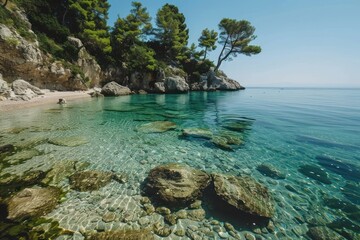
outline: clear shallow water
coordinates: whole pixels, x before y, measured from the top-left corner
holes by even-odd
[[[142,227],[138,220],[141,219],[140,186],[151,168],[167,162],[180,162],[208,172],[217,172],[238,175],[250,175],[269,188],[275,200],[276,212],[274,219],[275,231],[271,232],[239,221],[240,216],[220,216],[207,211],[207,218],[202,223],[181,221],[172,228],[186,228],[191,225],[202,225],[213,218],[232,223],[242,237],[246,233],[271,239],[307,239],[306,233],[309,227],[337,223],[336,228],[359,233],[359,217],[353,217],[349,221],[349,213],[326,203],[326,199],[336,199],[354,204],[351,211],[356,212],[359,205],[358,193],[360,176],[356,174],[360,167],[360,90],[300,89],[277,89],[256,88],[238,92],[203,92],[178,95],[137,95],[114,98],[94,99],[69,104],[65,106],[48,106],[12,112],[0,115],[0,144],[19,143],[38,137],[53,138],[63,136],[79,136],[87,139],[88,143],[77,147],[64,147],[45,143],[36,146],[44,155],[34,157],[19,165],[7,166],[1,170],[1,175],[8,173],[20,173],[30,169],[47,169],[57,162],[69,159],[91,163],[89,168],[126,173],[129,177],[128,183],[122,184],[113,181],[98,191],[80,193],[72,190],[67,193],[67,200],[47,216],[59,221],[61,227],[77,231],[95,229],[99,227],[109,230],[128,228],[138,229]],[[215,133],[223,131],[225,122],[245,120],[249,129],[243,132],[233,132],[244,139],[245,144],[231,152],[220,149],[205,140],[180,138],[181,129],[190,127],[209,128]],[[159,120],[174,121],[177,125],[177,129],[163,133],[140,133],[137,128],[146,123]],[[304,165],[318,166],[326,172],[332,184],[324,184],[306,176],[297,170]],[[263,163],[270,163],[287,176],[285,180],[276,180],[261,174],[255,167]],[[101,218],[110,208],[117,209],[119,213],[119,221],[103,223]],[[343,165],[335,166],[327,160],[319,161],[325,157],[340,160]],[[160,215],[156,214],[149,218],[150,223],[163,220]],[[13,128],[26,127],[18,133],[10,133]],[[172,233],[167,239],[180,239]],[[63,188],[68,189],[67,181],[63,181]],[[129,215],[130,220],[120,219]],[[343,194],[350,191],[356,191],[351,194]],[[75,235],[81,240],[81,234]],[[219,238],[215,231],[215,239]]]

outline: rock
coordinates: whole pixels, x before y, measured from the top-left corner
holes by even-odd
[[[342,200],[335,198],[325,198],[324,201],[324,205],[335,210],[340,210],[345,213],[345,214],[348,218],[352,220],[357,221],[357,219],[360,219],[360,207],[347,201]]]
[[[328,174],[324,170],[317,166],[313,165],[303,165],[299,167],[298,171],[304,175],[308,177],[318,181],[325,184],[330,184],[332,183],[328,177]]]
[[[212,143],[219,148],[224,150],[233,151],[233,149],[228,143],[227,139],[219,136],[214,136],[211,140]]]
[[[15,149],[15,147],[11,144],[8,144],[0,146],[0,154],[5,153],[10,153],[14,151]]]
[[[209,89],[223,90],[228,91],[233,91],[245,89],[244,87],[240,85],[237,81],[230,79],[224,75],[222,76],[216,76],[215,72],[212,70],[210,70],[208,74],[208,81]]]
[[[179,76],[174,76],[172,77],[166,77],[164,83],[166,93],[182,93],[187,92],[189,91],[189,87],[184,78],[183,78]]]
[[[74,46],[80,49],[81,48],[83,47],[83,44],[81,40],[79,39],[74,37],[68,36],[67,39],[69,42],[70,43]]]
[[[101,93],[105,96],[119,96],[128,95],[132,93],[130,89],[127,87],[122,86],[115,82],[111,82],[109,83],[108,83],[104,86],[103,87]]]
[[[56,145],[61,146],[73,147],[82,145],[88,143],[88,142],[84,137],[78,136],[71,136],[69,137],[60,137],[54,138],[49,140],[49,143]]]
[[[65,98],[60,98],[57,103],[58,104],[62,105],[67,103]]]
[[[11,88],[9,87],[7,82],[2,79],[2,75],[0,72],[0,97],[4,97],[5,99],[10,97],[11,95]]]
[[[177,223],[177,219],[176,215],[172,214],[169,214],[164,216],[164,221],[170,225],[175,225]]]
[[[206,214],[204,209],[195,209],[193,210],[188,210],[187,213],[187,218],[191,220],[197,221],[201,221],[205,219],[205,216]]]
[[[177,213],[176,211],[176,217],[179,219],[186,219],[187,217],[187,211],[183,209],[181,211],[180,209]]]
[[[159,166],[151,170],[148,176],[146,185],[149,193],[157,197],[162,201],[170,205],[180,205],[189,203],[194,201],[202,195],[202,191],[210,184],[210,176],[204,172],[194,169],[188,166],[175,163],[171,163]]]
[[[138,94],[143,95],[148,93],[144,90],[142,89],[141,89],[138,91]]]
[[[274,214],[274,205],[273,200],[270,194],[266,188],[251,178],[246,176],[240,177],[221,175],[223,174],[212,174],[213,178],[215,191],[216,195],[230,205],[241,211],[249,213],[258,216],[267,218],[271,218]]]
[[[324,156],[317,156],[316,159],[321,166],[335,173],[340,175],[345,179],[350,180],[356,182],[360,182],[360,168],[353,164],[341,160],[330,158],[332,157]]]
[[[155,208],[152,204],[148,203],[146,203],[145,205],[144,203],[144,208],[145,212],[149,215],[155,212]]]
[[[41,154],[42,153],[35,149],[27,149],[29,150],[25,150],[18,152],[15,153],[15,154],[5,157],[4,161],[13,164],[17,164],[23,161],[33,158],[33,157],[41,155]]]
[[[114,173],[113,175],[113,179],[118,182],[124,184],[122,183],[126,183],[128,180],[128,175],[125,173]]]
[[[71,160],[61,160],[63,161],[56,162],[52,168],[46,175],[42,182],[45,184],[51,185],[55,185],[59,184],[62,180],[70,176],[75,173],[75,171],[80,169],[76,169],[76,165],[77,161]]]
[[[60,197],[61,191],[57,188],[51,187],[46,188],[26,188],[18,193],[12,197],[6,202],[8,210],[8,214],[7,219],[15,221],[21,221],[30,217],[36,217],[41,216],[50,212],[57,204]]]
[[[136,240],[154,240],[154,235],[147,229],[144,229],[140,230],[129,230],[109,231],[93,233],[86,235],[86,240],[113,240],[117,239]]]
[[[347,182],[346,184],[341,190],[344,196],[350,201],[355,204],[360,205],[360,184],[358,183],[351,182]]]
[[[86,171],[78,172],[69,177],[71,188],[80,191],[92,191],[97,190],[102,187],[108,184],[111,180],[113,176],[113,173],[109,172],[105,172],[93,170],[90,170]]]
[[[170,235],[172,231],[170,228],[163,226],[159,223],[155,223],[157,224],[154,224],[153,229],[154,233],[159,236],[162,237],[166,237]]]
[[[184,229],[176,229],[178,230],[174,231],[174,234],[180,237],[184,237],[186,233]]]
[[[11,193],[17,191],[22,188],[40,183],[42,179],[46,176],[46,172],[39,170],[32,170],[34,171],[30,171],[26,172],[19,176],[17,175],[11,175],[7,177],[0,178],[0,196],[6,196]]]
[[[197,82],[191,84],[190,87],[191,91],[206,91],[208,90],[207,81],[206,79],[205,81]]]
[[[285,179],[285,174],[282,173],[272,165],[270,164],[262,164],[258,166],[256,168],[259,172],[265,176],[267,176],[274,179]]]
[[[207,139],[211,139],[213,136],[212,132],[210,130],[197,128],[187,128],[182,130],[182,135],[187,137],[202,138]]]
[[[157,93],[164,93],[166,92],[164,82],[156,82],[154,85],[154,91]]]
[[[197,200],[188,207],[191,209],[197,209],[201,208],[202,201],[198,200]]]
[[[35,95],[44,95],[44,93],[38,88],[32,85],[24,80],[20,79],[16,80],[12,83],[12,88],[15,94],[18,95],[27,95],[29,94],[29,90]]]
[[[229,223],[224,223],[224,226],[226,230],[230,232],[231,231],[236,232],[235,228],[233,227],[234,226]]]
[[[104,95],[99,91],[93,91],[95,92],[91,92],[90,95],[92,97],[99,98],[100,97],[104,97]]]
[[[171,214],[171,210],[169,208],[163,207],[158,207],[157,209],[156,207],[156,212],[162,215],[167,215]]]
[[[336,240],[340,240],[344,239],[343,237],[336,232],[327,227],[321,226],[319,227],[311,227],[307,233],[313,240],[329,240],[327,239]]]
[[[166,121],[154,121],[156,122],[152,122],[144,124],[137,128],[137,131],[145,133],[160,133],[175,129],[176,128],[176,124],[174,122]]]
[[[106,223],[112,222],[116,220],[116,214],[112,212],[107,212],[109,213],[105,213],[102,218],[102,222],[103,221]]]

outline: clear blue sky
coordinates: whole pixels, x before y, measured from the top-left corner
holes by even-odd
[[[154,19],[157,10],[166,3],[175,4],[185,16],[190,32],[189,44],[196,43],[203,28],[218,29],[218,24],[222,18],[247,19],[257,28],[255,34],[259,37],[253,42],[262,47],[262,53],[251,57],[240,56],[231,62],[224,62],[221,68],[232,78],[238,81],[245,86],[263,87],[360,87],[360,0],[221,0],[171,0],[167,1],[161,0],[140,0]],[[117,16],[124,17],[129,14],[131,7],[131,0],[109,0],[111,5],[109,25],[113,26]],[[218,50],[209,55],[213,61],[217,58]]]

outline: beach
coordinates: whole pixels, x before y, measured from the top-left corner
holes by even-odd
[[[89,96],[90,91],[66,91],[62,92],[58,91],[60,92],[47,92],[43,95],[34,98],[28,101],[16,101],[10,100],[0,101],[0,113],[10,111],[28,108],[42,105],[51,104],[57,104],[58,100],[61,98],[63,98],[68,102],[85,98],[90,98],[90,94]]]

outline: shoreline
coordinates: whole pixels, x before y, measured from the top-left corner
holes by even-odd
[[[88,98],[92,97],[88,94],[92,91],[66,91],[62,92],[60,91],[58,92],[47,92],[43,95],[41,95],[32,99],[28,101],[18,101],[10,100],[0,101],[0,113],[4,112],[8,112],[22,109],[30,107],[34,107],[39,106],[50,104],[57,104],[58,100],[61,98],[65,98],[68,103],[76,100]]]

